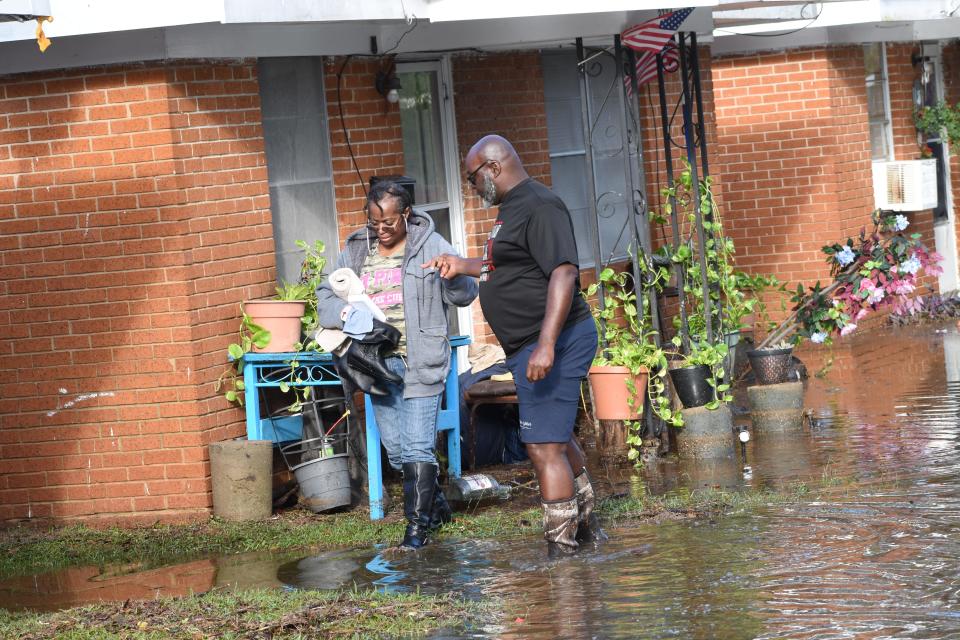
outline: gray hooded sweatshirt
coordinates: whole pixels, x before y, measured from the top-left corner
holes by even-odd
[[[402,282],[407,355],[404,388],[404,398],[427,397],[441,393],[450,367],[450,347],[448,336],[447,310],[449,305],[464,306],[471,304],[478,294],[478,284],[474,278],[462,275],[450,280],[441,278],[436,270],[423,269],[420,265],[441,254],[456,252],[450,244],[436,232],[433,220],[427,214],[413,209],[407,221],[407,237],[402,264]],[[365,258],[376,244],[376,235],[362,228],[348,236],[335,268],[349,268],[359,275]],[[318,288],[319,325],[329,329],[341,329],[343,325],[339,315],[347,303],[334,294],[327,281]]]

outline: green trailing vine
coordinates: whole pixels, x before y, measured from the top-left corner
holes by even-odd
[[[712,373],[708,381],[714,390],[714,399],[705,406],[709,409],[717,409],[722,403],[731,402],[730,385],[723,382],[726,373],[723,364],[730,352],[725,340],[726,335],[740,330],[742,319],[756,309],[757,299],[747,295],[740,286],[742,278],[734,267],[735,246],[733,240],[724,235],[719,209],[713,193],[713,178],[708,176],[699,181],[699,212],[694,199],[694,180],[690,165],[686,164],[673,185],[662,189],[666,215],[672,215],[674,211],[672,203],[676,202],[677,210],[683,213],[688,230],[675,248],[665,247],[661,250],[676,265],[683,267],[684,278],[681,284],[686,297],[691,303],[687,321],[689,352],[674,354],[681,358],[682,366],[707,365]],[[672,344],[680,350],[684,345],[681,318],[675,317],[673,321],[677,333],[672,339]],[[709,318],[703,298],[704,265],[710,303]],[[702,220],[704,239],[702,247],[694,231],[698,217]],[[708,341],[708,322],[713,339]]]
[[[654,414],[668,424],[681,427],[683,423],[681,413],[673,409],[665,381],[667,374],[667,352],[656,345],[656,333],[650,321],[649,297],[642,295],[639,303],[631,274],[606,268],[600,274],[598,283],[591,284],[585,294],[592,297],[603,287],[603,305],[593,307],[594,316],[603,345],[592,363],[596,366],[626,366],[634,376],[646,371],[648,375],[647,394]],[[640,448],[642,444],[642,426],[639,420],[626,421],[627,430],[628,460],[640,465]],[[640,259],[645,279],[640,291],[645,291],[652,287],[658,291],[669,275],[666,269],[653,267]],[[630,395],[629,404],[634,412],[642,415],[644,402],[634,383],[633,378],[629,378],[627,384]]]
[[[935,105],[923,108],[915,114],[915,123],[918,130],[933,135],[944,135],[955,153],[960,153],[960,102],[952,106],[947,101],[941,101]]]

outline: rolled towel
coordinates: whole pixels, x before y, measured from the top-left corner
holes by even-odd
[[[329,278],[330,285],[335,295],[351,304],[364,306],[372,313],[373,317],[381,321],[386,321],[386,317],[382,310],[365,294],[364,287],[358,276],[349,268],[341,268],[334,271]]]

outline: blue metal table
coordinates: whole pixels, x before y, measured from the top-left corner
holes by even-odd
[[[261,418],[259,389],[282,386],[315,387],[341,385],[341,380],[337,374],[330,354],[306,353],[250,353],[245,354],[243,373],[246,415],[247,437],[251,440],[270,440],[277,442],[302,439],[302,415],[279,419]],[[447,431],[448,474],[452,477],[460,477],[461,471],[458,366],[457,347],[469,345],[469,336],[450,337],[451,351],[451,366],[447,378],[438,418],[438,431]],[[380,445],[380,433],[369,397],[365,395],[365,423],[367,454],[368,491],[371,519],[383,518],[383,490]],[[297,364],[296,374],[302,379],[298,383],[291,364],[295,360]]]

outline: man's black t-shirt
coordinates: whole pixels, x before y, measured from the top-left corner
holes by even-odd
[[[510,190],[501,202],[497,219],[490,233],[484,251],[480,279],[480,300],[483,313],[508,357],[538,339],[545,313],[549,278],[554,268],[567,263],[579,267],[575,237],[570,215],[562,200],[543,185],[528,178]],[[590,316],[590,309],[579,293],[579,277],[564,328],[570,326]]]

